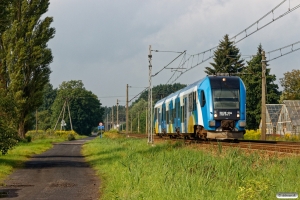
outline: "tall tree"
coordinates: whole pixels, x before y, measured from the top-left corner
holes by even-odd
[[[41,21],[41,17],[47,12],[50,0],[13,0],[8,6],[10,24],[1,36],[3,58],[0,75],[2,78],[3,83],[2,85],[6,87],[7,93],[10,95],[15,106],[14,108],[16,112],[15,118],[18,125],[18,133],[20,137],[24,137],[26,131],[26,124],[29,120],[31,114],[42,104],[43,98],[43,87],[49,82],[49,78],[51,71],[49,65],[53,59],[51,51],[47,46],[48,41],[54,37],[55,29],[50,27],[53,20],[52,17],[46,17]]]
[[[63,110],[63,106],[66,100],[69,104],[71,119],[73,130],[80,134],[89,135],[94,127],[97,126],[100,121],[103,121],[102,117],[104,112],[104,108],[101,108],[101,104],[96,95],[91,92],[86,90],[83,85],[82,81],[78,81],[72,80],[73,81],[63,82],[59,87],[56,98],[52,106],[52,124],[53,126],[58,123],[57,129],[60,129],[60,126],[63,114],[60,115],[61,111],[63,113],[65,112],[63,120],[66,122],[66,129],[70,130],[71,128],[70,120],[68,112],[68,104]]]
[[[132,130],[135,132],[145,133],[146,131],[146,111],[148,107],[148,106],[147,102],[143,99],[140,99],[140,100],[130,107],[129,114],[130,124],[129,122],[130,129],[132,125]]]
[[[38,109],[37,116],[34,117],[34,120],[37,120],[37,127],[35,122],[31,124],[35,124],[31,129],[35,129],[37,128],[40,130],[44,130],[51,129],[51,117],[52,113],[51,110],[52,104],[53,104],[57,94],[57,89],[53,89],[53,86],[49,83],[47,83],[44,88],[43,93],[43,103]],[[33,114],[36,115],[36,113]]]
[[[300,98],[300,70],[293,69],[292,72],[288,72],[284,73],[284,78],[280,78],[280,82],[282,87],[283,87],[283,93],[281,99],[282,100],[299,100]]]
[[[10,24],[9,21],[10,16],[9,7],[12,1],[8,0],[1,0],[0,3],[0,151],[2,154],[6,154],[8,150],[17,144],[18,138],[16,122],[14,121],[14,117],[16,114],[14,109],[13,98],[10,94],[7,93],[7,86],[6,81],[8,78],[7,71],[4,59],[5,57],[5,49],[3,43],[3,36],[4,32],[8,29]]]
[[[260,121],[261,117],[261,109],[262,87],[262,62],[261,64],[262,58],[262,52],[263,50],[262,45],[259,45],[256,55],[249,61],[247,61],[247,67],[245,67],[241,76],[242,79],[246,87],[246,101],[247,109],[246,111],[247,129],[252,129],[256,130],[259,126]],[[280,96],[280,92],[278,90],[278,85],[274,83],[276,80],[276,76],[270,74],[270,68],[266,68],[266,104],[277,104]]]
[[[187,86],[186,84],[175,83],[173,84],[162,84],[155,86],[152,88],[152,92],[153,102],[155,103],[162,98],[163,98],[169,95],[170,94],[175,92]],[[136,101],[137,102],[143,99],[146,101],[148,101],[148,90],[145,90]]]
[[[209,64],[211,64],[212,68],[207,66],[205,72],[209,75],[214,75],[218,73],[225,73],[232,74],[236,73],[241,72],[242,69],[244,65],[243,62],[245,61],[242,59],[240,59],[241,55],[238,48],[234,45],[234,42],[229,41],[229,36],[226,34],[223,39],[218,46],[217,50],[214,53],[214,62]]]

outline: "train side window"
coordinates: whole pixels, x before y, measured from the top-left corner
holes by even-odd
[[[159,112],[159,108],[158,111],[158,124],[161,124],[160,120],[161,122],[161,113]]]
[[[205,96],[205,94],[203,90],[201,90],[200,103],[201,107],[204,107],[206,103]]]
[[[190,113],[193,109],[193,95],[191,92],[189,95],[189,111]]]

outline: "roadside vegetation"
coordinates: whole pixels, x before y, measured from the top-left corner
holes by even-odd
[[[53,147],[53,142],[62,142],[68,140],[79,139],[87,136],[79,136],[76,132],[72,131],[58,131],[54,132],[48,131],[30,131],[26,133],[24,140],[19,141],[17,145],[11,149],[4,155],[0,155],[0,185],[2,185],[6,177],[13,172],[14,169],[23,167],[24,162],[28,160],[31,156],[35,154],[39,154]]]
[[[102,182],[100,190],[101,192],[101,199],[124,199],[197,199],[237,199],[242,200],[247,199],[276,199],[276,194],[283,191],[294,192],[299,191],[300,180],[299,157],[293,156],[284,157],[279,154],[270,154],[266,152],[260,152],[246,153],[245,151],[234,148],[211,147],[204,150],[194,149],[190,146],[186,146],[181,142],[172,143],[170,142],[165,142],[153,145],[147,145],[147,140],[124,138],[119,138],[114,134],[115,139],[109,138],[110,134],[106,133],[106,137],[96,139],[84,144],[82,153],[86,156],[87,161],[95,168]]]
[[[292,141],[299,142],[300,140],[299,134],[287,133],[286,134],[282,136],[278,135],[269,135],[267,136],[267,140],[278,141]],[[245,136],[244,134],[244,139],[247,140],[260,140],[261,138],[261,131],[259,130],[247,130]]]

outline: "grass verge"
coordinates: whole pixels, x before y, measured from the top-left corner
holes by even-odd
[[[139,199],[152,200],[163,199],[167,200],[204,199],[236,199],[240,200],[249,199],[276,199],[276,193],[281,192],[300,192],[300,169],[299,167],[300,161],[299,157],[283,157],[275,155],[269,156],[262,152],[245,153],[241,150],[234,148],[220,150],[221,147],[213,148],[202,151],[188,148],[181,142],[173,143],[167,142],[153,146],[147,144],[147,140],[141,140],[125,138],[111,139],[107,138],[96,139],[84,144],[82,153],[86,156],[87,161],[95,168],[101,180],[101,199],[105,200],[118,199],[126,200]]]

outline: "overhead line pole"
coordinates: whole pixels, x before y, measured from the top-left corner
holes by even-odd
[[[266,60],[265,53],[266,52],[262,51],[262,84],[262,98],[261,115],[262,124],[261,131],[261,140],[266,140],[266,99],[265,95],[266,91],[266,75],[265,77],[266,69]]]
[[[114,123],[113,110],[113,105],[112,108],[112,130],[114,128],[113,123]]]
[[[152,124],[152,84],[151,80],[152,76],[152,60],[151,49],[151,45],[149,45],[149,53],[148,57],[149,61],[149,79],[148,96],[148,128],[148,143],[153,144],[154,140],[153,142]]]
[[[117,101],[117,128],[119,131],[119,126],[118,113],[118,107],[119,103],[118,102],[118,98]]]
[[[128,83],[126,86],[126,133],[128,136],[129,132],[128,134],[128,130],[129,122],[128,124],[129,119],[128,108]]]

